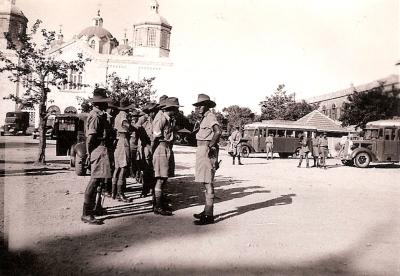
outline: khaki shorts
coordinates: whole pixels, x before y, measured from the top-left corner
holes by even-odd
[[[93,150],[90,155],[91,171],[91,178],[111,178],[111,172],[110,159],[108,153],[108,149],[104,146],[99,146]]]
[[[154,174],[156,178],[168,178],[169,165],[171,153],[170,147],[164,142],[160,142],[160,143],[157,147],[153,155],[153,162]]]

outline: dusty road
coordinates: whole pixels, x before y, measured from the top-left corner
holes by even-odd
[[[267,160],[261,156],[245,159],[244,166],[233,166],[229,157],[223,152],[221,169],[217,171],[216,186],[216,223],[208,226],[193,226],[192,214],[200,211],[204,200],[199,186],[193,182],[195,148],[176,147],[177,177],[170,180],[168,189],[175,211],[173,217],[159,217],[151,213],[150,198],[139,199],[140,191],[131,178],[127,181],[132,190],[127,194],[135,200],[130,204],[121,204],[106,198],[105,204],[109,212],[101,226],[94,226],[81,223],[80,219],[84,190],[90,177],[79,177],[69,170],[66,158],[55,157],[54,144],[48,147],[48,159],[51,165],[44,168],[36,168],[31,165],[37,150],[29,137],[7,138],[7,147],[1,137],[1,179],[4,184],[5,216],[5,228],[10,250],[2,259],[6,261],[8,271],[3,269],[3,273],[15,273],[25,275],[282,275],[400,275],[400,169],[398,165],[378,166],[366,169],[339,166],[337,161],[330,158],[328,170],[296,168],[297,160],[285,159]]]

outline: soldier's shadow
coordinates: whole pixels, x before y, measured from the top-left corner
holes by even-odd
[[[232,218],[236,216],[241,215],[248,212],[264,208],[275,206],[291,204],[292,202],[292,197],[296,196],[296,194],[288,194],[286,195],[282,195],[279,197],[272,199],[247,205],[243,206],[236,207],[236,209],[222,213],[216,215],[215,219],[216,217],[215,223],[228,219]]]
[[[166,189],[167,190],[168,198],[171,203],[174,210],[178,210],[196,206],[204,206],[204,189],[202,184],[194,182],[193,174],[170,179]],[[217,177],[215,183],[215,203],[222,202],[238,198],[242,198],[252,194],[263,193],[270,193],[270,191],[261,186],[253,186],[237,187],[239,186],[229,187],[244,182],[241,180],[235,179],[228,177]]]

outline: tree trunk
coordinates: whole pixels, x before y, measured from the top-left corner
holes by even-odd
[[[35,164],[45,164],[46,162],[45,158],[46,142],[46,130],[47,116],[46,111],[47,93],[46,88],[42,87],[42,97],[41,102],[39,106],[39,142],[38,153],[37,158]]]

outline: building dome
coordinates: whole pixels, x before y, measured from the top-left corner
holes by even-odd
[[[78,38],[80,38],[84,36],[86,36],[89,38],[96,36],[100,38],[104,38],[105,37],[111,39],[113,38],[112,34],[109,31],[102,27],[98,26],[89,26],[84,29],[78,34]]]
[[[24,14],[17,6],[13,5],[12,5],[10,14],[20,16],[26,18]]]
[[[152,25],[158,25],[171,26],[165,18],[159,14],[159,5],[157,1],[156,0],[152,0],[150,4],[150,8],[149,11],[137,20],[134,25],[145,25],[143,24]]]

